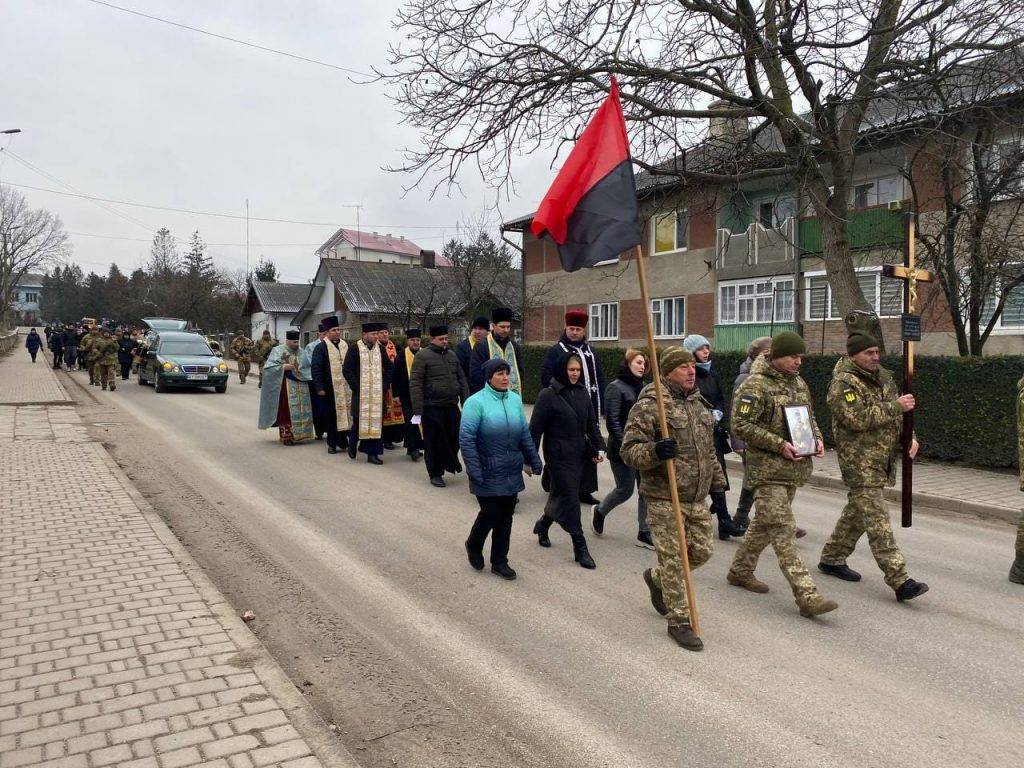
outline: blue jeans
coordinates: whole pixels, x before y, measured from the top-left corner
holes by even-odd
[[[616,485],[614,489],[604,497],[597,507],[598,512],[603,515],[607,515],[616,507],[630,499],[637,488],[639,479],[637,471],[618,460],[609,459]],[[642,495],[638,494],[638,504],[637,515],[639,531],[644,532],[649,532],[646,514],[646,504]]]

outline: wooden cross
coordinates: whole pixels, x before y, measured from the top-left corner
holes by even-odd
[[[908,213],[906,220],[904,265],[883,265],[883,276],[904,280],[906,284],[904,295],[904,312],[902,321],[903,359],[903,394],[912,394],[914,373],[914,342],[920,340],[920,316],[915,314],[918,282],[933,282],[933,276],[929,271],[915,268],[915,224],[913,213]],[[913,460],[909,457],[913,438],[913,410],[904,413],[901,440],[903,451],[901,489],[901,525],[905,528],[912,526],[912,478]]]

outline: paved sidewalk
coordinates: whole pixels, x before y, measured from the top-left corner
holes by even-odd
[[[51,404],[70,403],[71,400],[52,371],[52,358],[41,350],[37,357],[37,362],[33,364],[24,344],[24,335],[20,335],[18,343],[8,356],[0,356],[0,404]]]
[[[158,517],[150,510],[100,444],[91,440],[72,406],[0,406],[0,768],[20,766],[154,768],[198,767],[219,768],[355,766],[354,762]],[[23,360],[0,358],[0,388],[12,378],[12,368],[33,367]],[[22,386],[21,396],[37,403],[34,392]],[[42,360],[34,368],[54,374]],[[54,381],[40,386],[56,392]]]

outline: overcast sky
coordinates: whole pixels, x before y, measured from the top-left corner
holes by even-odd
[[[401,162],[401,148],[417,143],[417,135],[402,125],[379,85],[354,85],[345,73],[227,42],[79,0],[0,0],[0,129],[21,128],[0,157],[0,181],[100,197],[174,208],[243,215],[248,197],[252,216],[355,226],[356,210],[344,206],[360,202],[362,229],[403,235],[425,248],[437,248],[456,233],[456,224],[486,213],[497,228],[496,193],[471,176],[462,180],[463,192],[429,198],[427,189],[402,192],[411,180],[380,168]],[[398,0],[367,2],[327,0],[111,0],[114,4],[228,36],[358,70],[384,65]],[[145,262],[153,232],[166,225],[183,245],[198,227],[218,267],[245,268],[245,221],[94,202],[21,187],[31,205],[57,211],[72,237],[73,259],[87,271],[105,272],[113,260],[126,272]],[[252,264],[263,254],[275,261],[285,281],[308,282],[317,266],[313,252],[333,231],[332,227],[252,221],[250,227]],[[500,215],[506,219],[531,211],[553,177],[547,154],[517,168],[518,198],[501,201]],[[17,155],[47,175],[18,162]]]

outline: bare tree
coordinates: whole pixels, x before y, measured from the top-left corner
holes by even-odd
[[[921,77],[920,62],[937,57],[946,64],[971,62],[1017,45],[1022,39],[1024,0],[764,0],[581,0],[562,4],[541,0],[408,0],[396,22],[406,41],[392,50],[392,71],[381,73],[407,123],[419,129],[424,141],[398,170],[415,174],[419,183],[435,174],[452,183],[467,163],[503,187],[511,182],[510,169],[515,157],[572,140],[608,89],[610,75],[619,78],[637,166],[681,184],[736,185],[763,178],[793,179],[821,223],[825,267],[841,313],[869,307],[856,280],[848,230],[850,192],[856,155],[885,112],[878,105],[900,99],[903,87]],[[929,25],[942,25],[948,32],[942,49],[930,49]]]
[[[8,327],[9,312],[15,299],[15,289],[26,274],[35,270],[44,270],[66,256],[69,250],[67,236],[60,218],[46,209],[30,209],[24,196],[12,188],[0,186],[0,328]]]

